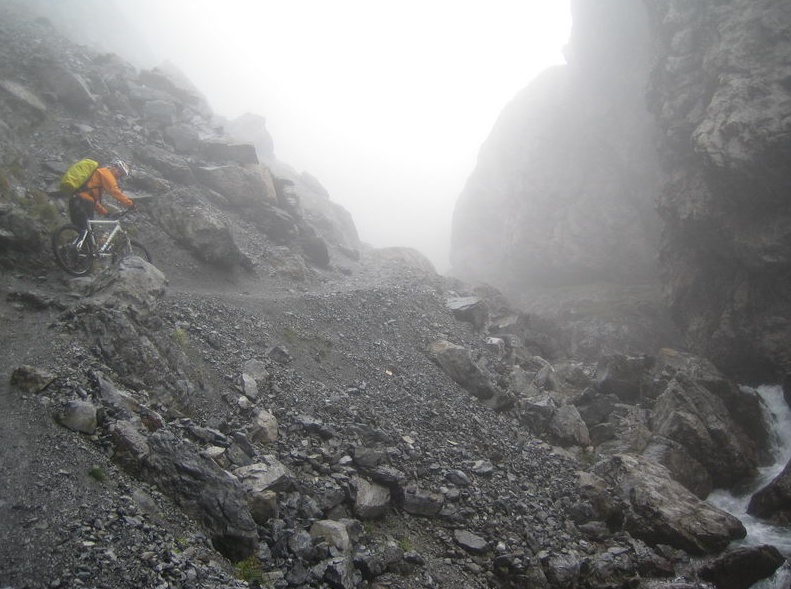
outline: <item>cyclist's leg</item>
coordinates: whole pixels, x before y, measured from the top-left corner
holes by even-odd
[[[88,221],[94,218],[94,203],[74,195],[69,202],[69,213],[72,223],[82,231],[81,239],[90,227]],[[91,252],[94,248],[93,240],[89,238],[87,243]]]

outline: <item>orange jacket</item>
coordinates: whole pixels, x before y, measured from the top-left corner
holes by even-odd
[[[110,169],[105,167],[99,167],[93,174],[86,183],[86,189],[77,193],[77,196],[86,200],[94,202],[95,210],[102,215],[106,215],[109,211],[100,203],[105,192],[109,193],[117,200],[127,207],[131,207],[134,203],[121,191],[114,175]]]

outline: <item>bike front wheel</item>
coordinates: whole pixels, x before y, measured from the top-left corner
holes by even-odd
[[[140,257],[148,263],[152,263],[152,258],[146,248],[140,243],[131,239],[125,246],[115,253],[114,260],[117,264],[123,259],[127,257],[134,256]]]
[[[51,239],[52,247],[56,262],[62,269],[74,276],[82,276],[87,274],[91,271],[93,264],[93,257],[88,239],[81,240],[83,231],[73,225],[64,225],[56,230],[52,235]]]

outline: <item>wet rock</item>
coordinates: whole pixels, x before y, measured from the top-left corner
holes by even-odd
[[[83,401],[69,401],[59,412],[57,416],[58,422],[69,429],[79,432],[89,434],[95,433],[97,426],[97,407],[91,403]]]
[[[342,552],[347,552],[352,548],[346,526],[343,522],[328,520],[321,520],[316,522],[311,526],[310,535],[314,540],[322,538]]]
[[[467,530],[458,529],[453,532],[456,543],[466,551],[473,554],[483,554],[488,550],[489,546],[488,542],[483,538]]]
[[[354,490],[354,512],[359,518],[364,520],[381,518],[386,515],[390,502],[390,490],[386,487],[375,483],[371,483],[360,477],[353,479],[351,485]]]
[[[444,503],[444,496],[440,494],[431,492],[423,489],[412,487],[408,487],[403,493],[401,501],[401,507],[407,512],[414,515],[427,516],[436,516],[440,511]]]
[[[677,482],[672,479],[667,469],[642,457],[627,455],[617,455],[602,461],[595,465],[593,472],[604,479],[616,489],[626,506],[623,526],[634,536],[650,544],[665,543],[697,555],[721,551],[734,539],[743,538],[746,534],[745,528],[737,518],[700,500]]]
[[[497,387],[494,377],[490,373],[475,362],[469,349],[451,343],[447,341],[437,341],[429,345],[427,352],[430,358],[436,362],[449,376],[463,388],[482,401],[486,402],[488,406],[498,409],[505,409],[513,405],[513,400],[503,391]]]
[[[763,545],[729,550],[701,568],[698,573],[702,579],[712,582],[719,589],[747,589],[759,581],[772,576],[779,567],[783,565],[785,559],[775,546]]]
[[[275,416],[266,410],[260,409],[256,409],[253,419],[253,428],[250,434],[251,441],[260,442],[266,444],[275,442],[278,438],[278,422]]]
[[[258,493],[269,490],[276,491],[282,491],[290,489],[291,485],[291,477],[284,465],[273,456],[262,456],[259,462],[234,469],[232,473],[240,480],[242,484],[249,492]]]
[[[10,379],[10,385],[19,391],[26,394],[34,394],[39,393],[46,389],[56,378],[55,374],[42,368],[29,365],[23,365],[16,368],[12,373]]]
[[[138,257],[129,257],[122,260],[119,266],[109,268],[99,275],[94,282],[90,292],[97,302],[111,308],[115,308],[130,311],[134,316],[142,317],[150,313],[165,293],[166,281],[165,277],[160,270]]]
[[[767,519],[777,524],[786,525],[791,523],[791,461],[789,461],[780,473],[767,485],[752,495],[748,504],[747,513],[756,517]]]
[[[489,311],[485,301],[477,297],[456,297],[448,300],[447,305],[453,314],[458,320],[469,322],[479,331],[485,327],[489,319]]]

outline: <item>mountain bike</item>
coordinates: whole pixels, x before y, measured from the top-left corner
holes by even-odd
[[[150,254],[142,244],[130,238],[127,232],[119,221],[132,210],[127,209],[111,219],[97,219],[88,221],[88,228],[84,230],[72,224],[63,225],[54,231],[51,237],[52,248],[56,261],[60,267],[70,274],[76,276],[83,276],[91,272],[96,260],[107,260],[115,264],[129,256],[138,256],[148,262],[152,261]]]

